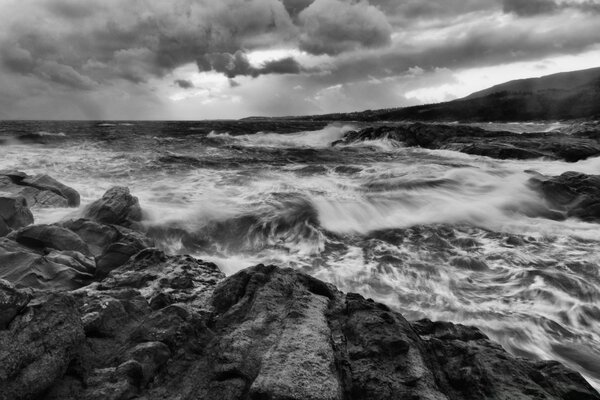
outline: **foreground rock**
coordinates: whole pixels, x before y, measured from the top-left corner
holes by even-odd
[[[92,204],[85,214],[92,219],[78,219],[50,225],[31,225],[10,233],[6,238],[0,240],[0,279],[6,279],[20,287],[28,287],[39,290],[72,290],[88,284],[94,280],[103,278],[111,271],[126,263],[130,257],[147,248],[154,246],[154,242],[142,233],[118,224],[135,227],[141,217],[141,210],[137,198],[130,195],[128,189],[114,188],[108,191],[101,200]],[[95,220],[112,221],[112,223],[102,223]]]
[[[502,131],[488,131],[475,127],[463,125],[445,125],[416,123],[394,126],[387,126],[371,127],[358,131],[349,131],[341,140],[334,142],[333,146],[380,139],[387,139],[399,142],[408,147],[421,147],[431,149],[445,149],[459,151],[469,154],[486,156],[501,159],[531,159],[544,157],[554,159],[561,159],[569,162],[573,162],[600,155],[600,132],[596,130],[591,131],[585,130],[566,135],[560,132],[526,133],[520,134]]]
[[[22,172],[0,171],[0,192],[21,196],[25,198],[29,207],[78,207],[80,204],[80,196],[77,191],[57,181],[52,177],[43,174],[34,176],[30,176]]]
[[[411,323],[385,306],[357,295],[341,293],[332,286],[293,270],[261,265],[247,269],[226,279],[214,265],[183,256],[168,256],[150,248],[109,274],[103,281],[73,292],[81,318],[86,337],[76,353],[62,351],[72,359],[63,375],[37,384],[36,388],[45,387],[38,399],[118,399],[140,397],[146,399],[401,399],[600,399],[598,395],[580,375],[554,362],[535,362],[512,357],[475,328],[425,320]],[[20,392],[11,392],[15,398],[34,398],[28,386]],[[58,341],[63,348],[71,349],[70,342]]]
[[[31,399],[39,396],[58,379],[64,375],[75,355],[84,341],[84,336],[82,322],[74,300],[71,296],[60,294],[54,294],[33,300],[21,314],[14,318],[7,330],[0,330],[0,399],[5,400]]]
[[[0,237],[10,233],[13,229],[17,229],[33,223],[34,219],[32,214],[28,207],[25,198],[17,195],[18,196],[0,196]]]
[[[600,222],[600,175],[588,175],[576,172],[566,172],[559,176],[551,177],[540,176],[531,179],[530,184],[535,188],[540,191],[551,206],[561,211],[567,217],[580,219],[589,222]]]

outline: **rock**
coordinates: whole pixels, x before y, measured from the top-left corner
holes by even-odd
[[[8,330],[0,330],[0,399],[4,400],[35,399],[43,395],[45,391],[53,385],[56,380],[62,377],[82,344],[84,339],[83,329],[79,313],[72,297],[64,294],[53,294],[46,297],[32,300],[25,310],[13,320]]]
[[[77,191],[57,181],[48,175],[43,174],[30,177],[26,177],[20,183],[44,191],[50,191],[66,199],[69,207],[78,207],[80,204],[80,196]]]
[[[154,246],[153,240],[138,232],[119,226],[114,226],[118,235],[115,241],[107,245],[96,259],[97,268],[96,273],[97,277],[102,278],[108,275],[108,273],[124,264],[134,255],[143,250]]]
[[[134,225],[142,219],[142,212],[137,197],[132,196],[128,188],[124,187],[113,187],[106,192],[102,198],[89,205],[84,213],[84,217],[100,223],[120,225],[127,227]]]
[[[0,171],[0,192],[4,192],[13,195],[19,195],[25,198],[29,207],[37,207],[41,208],[56,207],[77,207],[80,203],[80,196],[74,189],[67,186],[46,175],[29,176],[24,173],[16,171]]]
[[[0,279],[0,330],[5,329],[7,326],[13,319],[30,301],[30,295],[24,291],[16,289],[10,282]]]
[[[0,199],[0,236],[7,235],[11,230],[21,228],[33,223],[34,220],[33,215],[27,206],[25,198],[21,196],[2,196]]]
[[[31,248],[36,248],[40,249],[49,248],[57,250],[66,250],[75,251],[89,256],[91,253],[86,243],[75,233],[63,227],[55,225],[33,225],[22,229],[15,233],[14,237],[17,242]]]
[[[43,250],[30,248],[10,239],[5,238],[0,240],[0,279],[5,279],[20,287],[28,287],[34,289],[70,290],[78,288],[89,283],[93,277],[93,261],[80,253],[71,251],[54,251],[44,254]]]
[[[209,297],[213,290],[208,290],[225,277],[215,264],[204,262],[188,256],[167,256],[162,251],[155,249],[145,249],[130,259],[128,263],[112,271],[99,285],[99,289],[108,288],[119,288],[126,287],[138,289],[143,289],[142,294],[149,301],[160,294],[168,295],[173,302],[181,302],[192,306],[199,310],[208,308]]]
[[[164,343],[155,341],[156,342],[148,342],[140,344],[128,351],[126,358],[136,361],[142,366],[143,381],[141,383],[144,385],[148,383],[154,376],[157,370],[167,362],[171,356],[171,353],[169,349]]]
[[[600,399],[600,395],[578,374],[557,363],[531,361],[512,357],[476,328],[426,320],[411,323],[387,307],[356,294],[343,294],[330,285],[293,270],[261,265],[247,269],[225,279],[213,266],[185,256],[168,256],[153,248],[140,253],[100,282],[74,292],[83,320],[87,337],[70,369],[49,387],[42,399],[116,399],[137,397],[149,400],[193,398],[210,399],[320,399],[335,400],[412,398],[444,400],[491,399]],[[163,293],[168,293],[167,306],[153,310],[148,303]]]
[[[91,252],[95,256],[100,256],[107,247],[118,240],[121,235],[118,229],[112,226],[102,224],[92,221],[84,219],[78,219],[65,222],[61,225],[77,234],[88,246]]]
[[[413,327],[423,340],[425,351],[432,355],[434,362],[432,369],[440,386],[449,398],[472,399],[480,398],[491,399],[508,398],[531,399],[596,399],[600,396],[585,380],[582,376],[555,362],[536,362],[508,356],[501,346],[493,343],[476,328],[448,323],[423,320],[413,323]]]
[[[400,124],[393,126],[384,126],[368,127],[358,131],[347,132],[342,139],[335,142],[331,146],[348,144],[364,141],[380,140],[384,139],[397,142],[407,147],[421,147],[431,149],[445,149],[459,151],[469,154],[485,156],[501,159],[526,159],[543,158],[562,159],[569,162],[573,162],[600,155],[600,142],[598,137],[594,135],[566,135],[560,132],[518,133],[503,131],[487,131],[483,129],[466,125],[450,125],[416,123],[412,124]]]
[[[45,399],[123,399],[147,394],[156,387],[162,395],[148,398],[174,398],[183,392],[178,382],[185,376],[193,374],[194,363],[212,337],[208,324],[212,307],[210,300],[214,287],[225,277],[211,264],[207,264],[187,256],[167,256],[156,249],[149,249],[133,258],[130,262],[114,271],[104,280],[73,292],[81,313],[86,336],[86,344],[77,356],[76,367],[54,383]],[[168,292],[170,299],[184,302],[152,310],[147,301]],[[192,281],[192,287],[180,285],[176,279],[180,275]]]
[[[584,221],[592,222],[596,222],[600,221],[600,175],[588,175],[576,172],[566,172],[561,175],[554,177],[535,177],[530,180],[530,185],[542,194],[551,207],[555,207],[561,211],[566,212],[566,216],[580,219]]]

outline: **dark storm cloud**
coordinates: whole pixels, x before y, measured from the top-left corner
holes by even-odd
[[[356,49],[380,47],[388,45],[391,41],[392,28],[384,14],[377,8],[365,2],[351,3],[339,0],[317,0],[301,12],[298,17],[303,29],[303,33],[300,39],[300,48],[312,54],[328,54],[333,55]]]
[[[194,88],[194,83],[189,80],[182,79],[178,79],[173,82],[177,85],[177,86],[183,89],[189,89]]]
[[[514,13],[518,15],[528,16],[549,13],[556,11],[558,9],[558,5],[552,0],[504,0],[503,7],[504,12],[509,13]]]
[[[189,66],[197,65],[199,71],[218,72],[230,80],[221,79],[223,99],[234,93],[239,102],[258,102],[244,90],[246,86],[280,90],[283,96],[297,86],[302,86],[302,100],[323,90],[323,98],[334,99],[340,92],[348,96],[368,93],[373,99],[345,100],[352,107],[362,104],[377,106],[377,91],[369,92],[371,86],[386,91],[385,79],[405,75],[410,68],[417,66],[426,71],[474,68],[527,60],[536,60],[555,55],[577,54],[600,44],[600,32],[597,28],[600,0],[575,1],[555,0],[218,0],[105,0],[92,2],[77,0],[0,0],[0,97],[9,108],[25,103],[31,110],[45,108],[50,115],[64,111],[53,99],[81,104],[88,98],[86,109],[76,106],[82,115],[100,115],[93,107],[123,114],[122,105],[127,104],[130,112],[146,109],[156,111],[170,94],[156,88],[185,89],[194,72]],[[274,50],[281,58],[258,64],[250,62],[254,51]],[[120,103],[107,101],[114,98],[123,99]],[[192,97],[198,90],[183,93]],[[399,97],[393,95],[385,101],[390,102]]]
[[[257,77],[261,75],[272,74],[297,74],[305,70],[293,57],[288,57],[276,60],[271,60],[264,63],[259,67],[252,66],[246,54],[242,51],[238,51],[233,54],[227,53],[219,53],[207,54],[198,60],[198,66],[201,71],[214,71],[222,73],[229,78],[234,78],[237,76],[246,76]]]
[[[300,12],[306,8],[316,0],[282,0],[285,7],[289,14],[293,17],[297,16]]]

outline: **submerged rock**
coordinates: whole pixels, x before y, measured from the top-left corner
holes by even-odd
[[[600,222],[600,175],[588,175],[576,172],[566,172],[561,175],[553,177],[535,177],[530,180],[530,184],[536,189],[542,193],[544,197],[550,205],[565,213],[567,217],[571,217],[590,222]]]

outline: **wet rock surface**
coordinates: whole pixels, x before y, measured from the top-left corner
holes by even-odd
[[[13,229],[17,229],[33,223],[34,221],[33,215],[27,206],[27,203],[24,197],[18,195],[14,196],[0,196],[0,237],[10,233]]]
[[[106,224],[115,224],[125,226],[130,226],[134,225],[142,219],[142,211],[137,197],[132,196],[128,188],[124,187],[113,187],[106,192],[102,198],[89,205],[84,213],[84,218]]]
[[[550,205],[563,213],[565,217],[576,218],[590,222],[600,222],[600,175],[591,175],[575,172],[566,172],[559,176],[551,177],[533,177],[529,183],[541,193]]]
[[[0,194],[2,192],[14,195],[19,195],[25,198],[29,207],[38,207],[42,208],[53,207],[77,207],[80,203],[80,195],[76,190],[61,183],[49,176],[44,174],[32,176],[26,174],[18,171],[0,171]]]
[[[421,147],[431,149],[443,149],[459,151],[468,154],[486,156],[499,159],[526,159],[543,158],[558,159],[573,162],[600,155],[600,134],[597,130],[572,132],[571,136],[555,132],[525,133],[519,134],[502,131],[487,131],[481,128],[464,125],[446,125],[415,123],[402,125],[370,127],[357,131],[350,131],[340,140],[333,143],[334,146],[381,139],[386,139],[401,143],[407,147]]]

